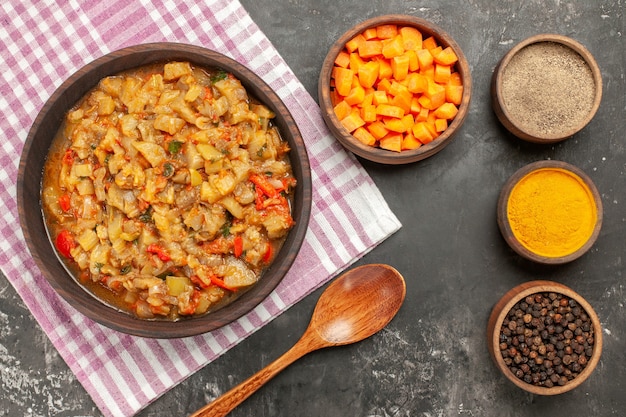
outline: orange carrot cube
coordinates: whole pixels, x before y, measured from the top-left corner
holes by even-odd
[[[389,132],[389,130],[387,129],[382,121],[376,121],[371,123],[366,127],[369,132],[377,139],[380,139],[386,136]]]
[[[450,120],[454,118],[458,112],[458,108],[452,103],[446,102],[437,108],[433,113],[437,118]]]
[[[446,130],[448,126],[448,121],[445,119],[436,119],[435,122],[435,128],[437,132],[442,132]]]
[[[423,144],[427,144],[431,142],[434,138],[430,130],[427,126],[427,122],[418,122],[413,125],[412,132],[415,138]]]
[[[378,38],[383,39],[389,39],[393,38],[397,35],[398,31],[397,25],[393,24],[383,24],[385,25],[380,25],[376,27],[376,34]]]
[[[387,40],[383,43],[382,51],[381,52],[384,57],[388,59],[404,54],[404,48],[403,46],[402,37],[399,35],[391,39]]]
[[[360,116],[358,111],[353,111],[347,116],[339,122],[350,132],[351,132],[366,124]]]
[[[407,132],[404,137],[402,143],[402,150],[411,150],[416,149],[422,146],[423,144],[416,139],[412,133],[413,132]]]
[[[379,40],[367,40],[359,47],[358,52],[361,58],[371,58],[382,54],[382,42]]]
[[[335,67],[334,70],[335,87],[337,92],[342,96],[348,95],[352,87],[352,83],[354,75],[354,72],[350,69],[339,67]]]
[[[363,127],[358,127],[352,134],[354,137],[366,145],[370,146],[374,146],[376,143],[376,138],[368,131]]]
[[[348,53],[351,53],[357,51],[360,46],[366,41],[365,37],[361,34],[359,34],[347,42],[345,46]]]
[[[334,64],[340,67],[346,68],[350,65],[349,54],[345,51],[340,51],[336,58],[334,62]]]
[[[452,65],[458,61],[458,57],[452,48],[448,46],[440,51],[439,53],[433,54],[435,62],[444,65]]]
[[[378,115],[389,117],[398,118],[402,118],[404,115],[404,110],[400,107],[387,104],[381,104],[376,107],[376,111]]]
[[[369,61],[359,67],[357,72],[360,83],[364,88],[368,88],[373,86],[378,79],[380,63],[376,61]]]
[[[449,65],[435,64],[434,80],[436,83],[443,84],[447,84],[450,78],[451,74],[451,68]]]
[[[364,100],[365,94],[365,90],[360,85],[356,85],[351,89],[349,93],[344,99],[345,102],[352,106],[355,106],[359,104]]]
[[[377,29],[374,27],[370,28],[368,28],[364,30],[363,35],[366,40],[370,40],[376,38],[377,36]]]
[[[342,120],[350,114],[352,110],[352,108],[349,104],[344,101],[346,100],[342,100],[334,106],[334,110],[335,114],[340,121]]]
[[[438,47],[438,44],[436,40],[433,36],[427,37],[429,38],[424,39],[422,45],[423,49],[430,50],[434,49]]]
[[[422,33],[415,27],[406,26],[399,29],[399,32],[402,37],[403,42],[403,46],[405,50],[417,50],[422,49]]]
[[[397,152],[401,152],[402,148],[402,143],[403,135],[400,133],[390,132],[389,134],[382,138],[379,142],[381,148]]]
[[[391,60],[391,65],[393,76],[393,78],[399,81],[403,80],[407,77],[409,70],[409,62],[410,60],[408,55],[404,54],[393,57]]]
[[[416,52],[420,69],[425,69],[430,67],[433,65],[434,59],[430,52],[426,49],[422,49],[417,51]]]

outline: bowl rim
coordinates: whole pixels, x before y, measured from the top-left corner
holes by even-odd
[[[589,176],[579,168],[573,165],[563,161],[551,160],[543,160],[530,163],[520,168],[512,175],[507,179],[500,192],[497,204],[497,224],[504,239],[511,248],[519,255],[527,259],[541,264],[554,265],[564,264],[575,260],[582,256],[594,245],[598,238],[601,230],[603,219],[603,207],[601,197],[597,188]],[[596,207],[596,222],[591,235],[584,245],[575,251],[566,255],[555,257],[544,256],[531,251],[524,246],[519,241],[514,235],[508,219],[507,210],[508,200],[514,187],[522,178],[531,173],[536,171],[551,168],[558,169],[570,172],[581,179],[588,188],[591,194]]]
[[[584,45],[572,38],[563,35],[551,33],[540,33],[523,39],[507,52],[496,66],[493,73],[491,86],[492,106],[497,117],[500,121],[512,134],[521,139],[532,143],[549,144],[563,141],[571,137],[586,127],[596,114],[601,102],[603,86],[601,71],[593,55]],[[544,43],[556,43],[569,48],[580,55],[591,70],[595,84],[595,94],[591,109],[579,125],[561,133],[541,136],[530,133],[514,122],[510,112],[505,104],[501,94],[503,82],[503,73],[513,57],[522,49],[533,44]]]
[[[375,162],[385,164],[406,164],[425,159],[437,153],[449,144],[464,122],[469,112],[472,89],[472,78],[469,64],[460,46],[447,32],[437,25],[425,19],[411,15],[397,14],[389,14],[371,18],[357,24],[346,31],[333,43],[323,62],[318,81],[318,98],[323,119],[333,134],[346,149],[363,158]],[[362,143],[352,136],[350,132],[341,125],[334,112],[330,96],[330,78],[335,59],[347,42],[367,28],[385,23],[412,26],[416,27],[423,33],[424,37],[434,36],[440,44],[452,47],[457,55],[458,61],[455,65],[463,80],[463,89],[462,100],[457,114],[446,130],[432,142],[413,150],[405,150],[399,153],[366,145]]]
[[[590,376],[599,362],[603,348],[602,327],[598,316],[592,306],[582,296],[566,285],[551,280],[534,280],[519,284],[506,292],[494,306],[488,320],[487,339],[489,352],[497,368],[503,373],[506,378],[525,391],[540,395],[555,395],[567,392],[579,386]],[[592,357],[579,375],[563,386],[555,386],[551,388],[538,386],[527,383],[515,377],[503,360],[499,346],[500,327],[505,317],[514,305],[526,296],[546,292],[557,292],[575,300],[585,311],[591,319],[594,331],[594,344]]]
[[[40,271],[56,292],[75,309],[96,322],[112,329],[136,336],[152,338],[176,338],[193,336],[217,329],[238,319],[259,305],[278,285],[292,265],[304,241],[311,213],[312,185],[309,157],[300,131],[290,111],[280,97],[261,77],[241,63],[221,53],[201,46],[171,42],[157,42],[132,45],[108,53],[88,63],[73,73],[58,87],[44,104],[31,126],[21,154],[17,182],[17,198],[20,223],[28,248]],[[55,127],[52,137],[56,134],[62,118],[72,106],[99,82],[103,77],[146,65],[176,60],[186,60],[197,66],[223,68],[235,75],[242,83],[250,95],[260,100],[277,114],[276,124],[291,146],[290,156],[294,173],[301,172],[296,188],[293,210],[300,213],[295,226],[289,233],[285,242],[274,262],[250,291],[245,292],[236,300],[225,307],[198,317],[185,318],[178,321],[140,319],[111,307],[84,289],[68,271],[56,252],[48,235],[41,211],[41,179],[44,172],[29,172],[34,169],[43,168],[51,141],[50,134],[37,131],[43,123],[52,123]],[[44,153],[43,162],[36,161],[37,167],[27,172],[28,158],[39,158],[40,152]],[[44,261],[44,255],[52,258],[46,251],[56,254],[56,264],[49,266]],[[32,215],[33,207],[27,204],[37,196],[39,216]],[[47,141],[44,150],[37,144],[43,135]],[[47,240],[47,246],[42,248],[43,239]]]

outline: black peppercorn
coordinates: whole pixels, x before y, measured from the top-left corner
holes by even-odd
[[[581,306],[574,300],[561,294],[551,292],[530,295],[514,305],[504,320],[500,330],[500,351],[503,359],[515,377],[527,383],[543,387],[563,386],[582,372],[589,362],[593,353],[594,341],[595,336],[590,318]]]

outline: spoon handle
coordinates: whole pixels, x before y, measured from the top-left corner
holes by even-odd
[[[189,417],[220,417],[226,415],[270,380],[288,366],[306,354],[314,350],[318,349],[322,346],[306,334],[300,339],[296,344],[277,359],[209,404],[201,408],[194,413]]]

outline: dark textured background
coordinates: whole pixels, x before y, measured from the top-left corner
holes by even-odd
[[[377,1],[347,0],[240,0],[313,97],[317,98],[317,78],[326,52],[334,40],[355,23],[380,14],[402,13],[423,17],[444,28],[460,44],[471,66],[474,89],[470,113],[456,139],[442,152],[427,160],[395,168],[362,161],[404,227],[358,263],[383,262],[395,266],[407,279],[407,301],[394,321],[382,332],[359,344],[316,352],[295,363],[234,411],[231,416],[366,416],[370,417],[405,416],[622,416],[626,414],[626,297],[623,256],[626,252],[626,163],[625,20],[623,0],[448,0],[426,1],[393,0]],[[604,352],[598,368],[580,388],[556,397],[534,397],[516,388],[495,370],[486,348],[486,322],[492,306],[510,287],[535,278],[556,280],[575,289],[595,307],[604,328]],[[602,72],[605,93],[599,111],[589,126],[573,138],[551,147],[526,144],[509,135],[496,120],[490,107],[489,84],[495,63],[517,42],[536,33],[559,33],[580,41],[595,55]],[[563,267],[542,267],[521,260],[506,246],[497,228],[495,212],[497,196],[505,180],[522,165],[540,159],[558,159],[577,165],[594,180],[602,196],[605,217],[602,232],[594,248],[582,258]],[[4,277],[0,281],[0,416],[97,416],[101,415]],[[150,405],[139,416],[185,416],[272,361],[295,343],[305,328],[321,289],[308,297],[254,335]]]

